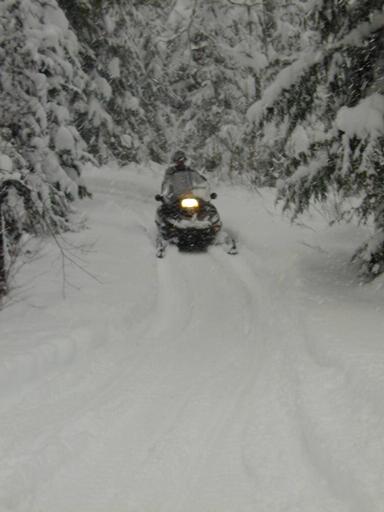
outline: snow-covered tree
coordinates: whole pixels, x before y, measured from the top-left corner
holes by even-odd
[[[2,40],[0,57],[2,66],[0,95],[2,126],[10,132],[13,146],[20,152],[31,172],[58,189],[69,194],[76,194],[75,182],[79,181],[77,176],[68,176],[64,170],[61,159],[63,155],[70,156],[75,165],[80,166],[81,159],[85,157],[85,145],[73,123],[72,106],[75,97],[81,95],[85,78],[78,60],[78,50],[76,36],[69,30],[66,18],[54,0],[42,3],[29,0],[8,0],[1,5]]]
[[[197,0],[191,1],[177,0],[170,13],[163,38],[167,46],[166,62],[167,72],[175,97],[179,99],[173,111],[176,129],[174,138],[175,146],[182,147],[190,153],[198,165],[221,174],[232,176],[254,167],[253,141],[254,137],[249,129],[244,135],[245,114],[252,103],[259,99],[266,84],[270,82],[276,73],[292,56],[294,49],[300,48],[302,19],[300,15],[305,2],[299,2],[297,7],[278,0],[259,1],[253,0],[212,0],[208,2]]]
[[[280,72],[295,61],[300,54],[311,44],[314,35],[308,22],[309,2],[304,0],[289,3],[285,0],[269,0],[261,3],[255,0],[229,0],[231,4],[242,4],[241,11],[250,21],[244,19],[240,25],[245,33],[241,40],[245,41],[248,37],[248,46],[253,45],[253,51],[248,53],[253,63],[258,63],[258,73],[253,75],[256,92],[253,100],[248,103],[248,108],[253,104],[260,105],[264,99],[260,101],[268,92],[270,88],[275,89]],[[281,128],[274,123],[266,123],[262,128],[258,123],[246,123],[240,128],[241,156],[243,163],[243,174],[247,173],[250,180],[257,185],[273,185],[281,159],[281,152],[278,144],[270,144],[271,138],[275,143],[279,141]]]
[[[88,76],[85,93],[86,104],[79,97],[78,110],[78,126],[93,155],[102,163],[112,158],[122,163],[147,159],[162,160],[166,147],[166,120],[161,114],[163,110],[159,103],[158,84],[155,73],[156,47],[152,42],[156,37],[156,24],[151,22],[150,15],[158,20],[161,9],[153,2],[125,2],[117,0],[110,0],[103,2],[92,2],[88,0],[75,1],[59,0],[80,40],[83,67]]]
[[[166,47],[165,60],[168,79],[171,85],[173,96],[171,103],[173,110],[174,129],[172,138],[173,148],[182,147],[192,156],[195,164],[208,170],[217,170],[225,161],[229,167],[232,155],[236,152],[237,136],[236,129],[244,115],[246,106],[245,93],[240,88],[236,70],[237,65],[228,30],[228,21],[225,17],[225,3],[216,1],[206,2],[199,0],[188,2],[178,0],[170,12],[163,38]]]
[[[308,208],[313,200],[326,200],[330,190],[337,190],[341,202],[346,198],[355,200],[338,210],[343,218],[354,216],[363,222],[373,217],[377,231],[373,240],[359,252],[359,256],[366,261],[365,270],[371,273],[382,271],[384,256],[384,221],[382,213],[384,207],[383,174],[384,101],[383,78],[384,30],[384,8],[380,0],[358,0],[354,2],[326,0],[316,2],[313,12],[312,45],[281,71],[263,93],[263,97],[248,110],[248,117],[250,122],[249,131],[255,134],[255,146],[270,143],[269,160],[262,162],[279,180],[279,198],[296,216]]]
[[[67,20],[55,1],[39,2],[31,0],[4,0],[0,5],[0,124],[0,191],[1,253],[0,264],[4,282],[7,248],[17,242],[23,231],[38,232],[69,228],[68,214],[69,208],[68,199],[77,195],[79,189],[85,190],[80,178],[81,160],[84,156],[85,146],[73,123],[71,112],[71,102],[75,95],[81,95],[84,78],[77,57],[77,41],[75,35],[69,30]]]

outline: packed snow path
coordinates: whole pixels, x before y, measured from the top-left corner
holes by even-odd
[[[363,234],[351,228],[326,229],[318,219],[307,219],[311,226],[293,227],[272,210],[269,199],[240,189],[219,189],[218,207],[226,226],[238,235],[240,254],[231,257],[216,247],[203,254],[181,254],[171,246],[163,260],[155,259],[153,218],[156,205],[153,198],[162,174],[132,170],[96,173],[90,179],[95,198],[85,203],[88,229],[68,236],[61,243],[67,254],[94,277],[63,259],[53,243],[18,272],[17,280],[24,285],[13,291],[10,304],[1,312],[0,369],[0,512],[35,512],[375,512],[384,511],[384,329],[382,280],[368,287],[359,287],[347,265],[349,252]]]

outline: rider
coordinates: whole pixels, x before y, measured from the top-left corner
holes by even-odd
[[[173,154],[172,159],[173,165],[167,168],[164,177],[161,188],[161,193],[165,200],[168,202],[182,195],[193,191],[197,192],[198,190],[203,191],[205,196],[208,186],[206,178],[193,169],[186,165],[187,157],[183,151],[178,150]]]

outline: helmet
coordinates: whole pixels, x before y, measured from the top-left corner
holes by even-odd
[[[173,154],[172,158],[172,162],[177,163],[184,162],[187,160],[187,156],[186,155],[183,151],[179,150],[178,150]]]

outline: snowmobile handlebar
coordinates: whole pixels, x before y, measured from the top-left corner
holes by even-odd
[[[160,194],[156,194],[155,196],[155,200],[160,202],[164,203],[164,197]],[[217,193],[214,192],[210,194],[210,198],[212,199],[216,199],[217,197]]]

